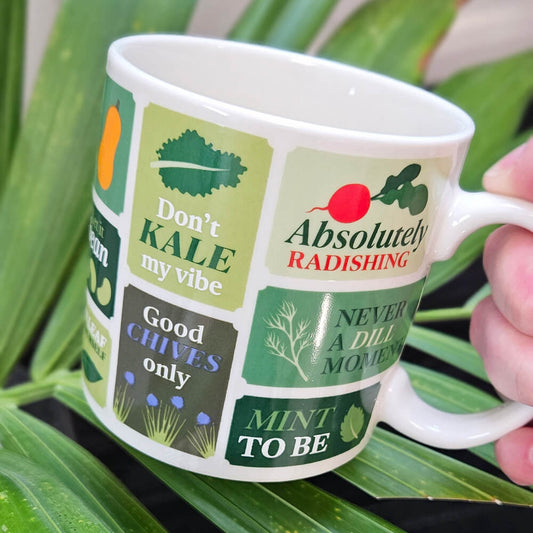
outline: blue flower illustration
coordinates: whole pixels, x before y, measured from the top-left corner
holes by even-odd
[[[135,378],[134,374],[130,371],[126,371],[124,374],[124,377],[128,384],[133,385],[135,382]]]
[[[184,404],[184,401],[182,397],[180,396],[173,396],[171,399],[171,403],[178,409],[179,409],[183,408]]]
[[[158,406],[159,402],[157,398],[154,394],[150,393],[147,397],[146,400],[148,405],[151,406]]]
[[[198,425],[206,425],[210,423],[211,421],[210,416],[203,412],[200,412],[198,415],[196,420]]]

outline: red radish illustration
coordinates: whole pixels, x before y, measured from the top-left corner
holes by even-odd
[[[327,206],[323,207],[315,207],[307,212],[318,210],[327,210],[332,218],[337,221],[343,223],[352,223],[364,217],[368,211],[370,206],[371,198],[369,189],[364,184],[348,184],[339,188],[331,197]]]
[[[391,175],[386,178],[385,183],[380,192],[371,197],[369,189],[364,184],[347,184],[336,190],[331,197],[327,206],[323,207],[313,207],[308,213],[317,210],[327,210],[332,218],[338,222],[345,223],[352,223],[359,220],[365,216],[369,210],[371,201],[377,200],[388,206],[397,201],[400,209],[408,209],[412,216],[416,216],[422,213],[427,206],[429,194],[425,184],[412,185],[413,181],[417,178],[421,171],[421,165],[413,163],[403,168],[398,175]]]

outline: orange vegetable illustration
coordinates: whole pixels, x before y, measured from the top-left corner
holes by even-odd
[[[113,178],[114,160],[116,151],[120,137],[121,131],[121,120],[119,112],[119,101],[114,105],[112,105],[108,108],[98,154],[97,174],[99,183],[103,190],[107,190],[110,186]]]

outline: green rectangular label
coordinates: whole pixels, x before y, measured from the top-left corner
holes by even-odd
[[[243,376],[250,384],[284,387],[306,387],[329,386],[356,382],[378,374],[391,366],[400,356],[410,324],[418,305],[424,282],[421,280],[413,284],[397,288],[353,293],[333,292],[314,292],[268,287],[259,293],[243,372]]]
[[[290,466],[311,463],[333,457],[351,449],[362,441],[368,426],[379,388],[378,384],[363,390],[343,395],[323,398],[301,399],[269,398],[246,396],[237,401],[230,433],[226,455],[231,464],[256,467],[273,467]]]
[[[143,123],[133,206],[128,262],[132,272],[141,278],[174,293],[223,309],[233,310],[242,305],[270,164],[272,150],[265,139],[189,117],[152,104],[144,110]]]

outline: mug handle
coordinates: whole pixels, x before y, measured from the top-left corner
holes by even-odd
[[[533,417],[533,407],[515,402],[507,401],[495,408],[478,413],[466,414],[454,414],[445,412],[432,407],[419,398],[412,386],[406,371],[397,364],[384,384],[385,390],[384,398],[380,413],[380,420],[409,437],[430,446],[451,449],[469,448],[491,442],[529,422]],[[440,261],[450,258],[464,238],[481,227],[494,224],[514,224],[533,232],[533,204],[520,200],[484,192],[470,193],[456,188],[451,195],[451,201],[443,203],[443,209],[447,215],[440,218],[442,224],[430,244],[429,255],[431,261]]]

